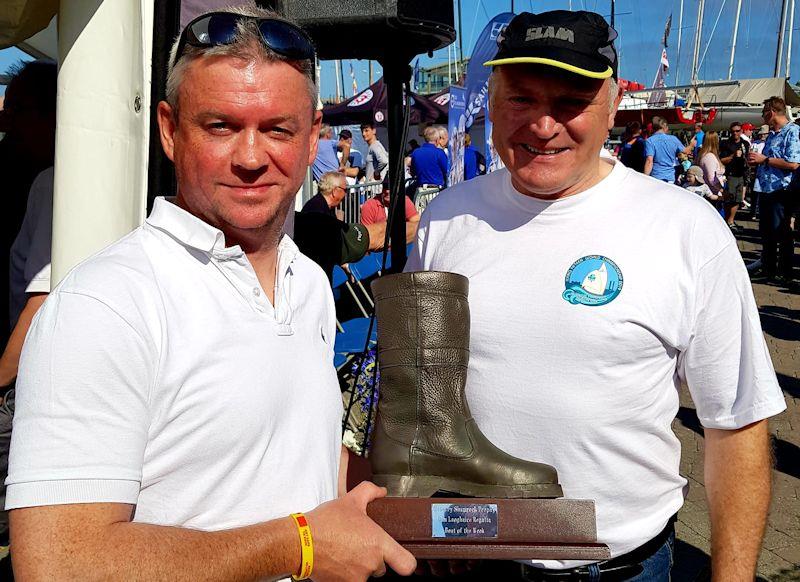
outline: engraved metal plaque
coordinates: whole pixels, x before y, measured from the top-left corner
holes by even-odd
[[[498,532],[498,512],[496,504],[488,503],[431,503],[431,537],[436,538],[497,538]]]

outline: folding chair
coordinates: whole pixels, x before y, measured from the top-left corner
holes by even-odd
[[[340,267],[336,266],[333,271],[333,283],[334,289],[339,289],[343,286],[347,288],[364,317],[359,317],[343,322],[336,321],[339,333],[336,334],[334,349],[335,354],[343,355],[345,359],[342,365],[347,361],[347,355],[362,352],[367,344],[367,334],[370,323],[370,317],[351,285],[348,276]],[[377,331],[374,324],[369,343],[373,345],[377,340]]]
[[[357,262],[349,264],[349,269],[355,280],[355,282],[371,307],[374,308],[374,303],[370,295],[363,285],[362,281],[376,274],[380,271],[380,254],[373,254],[369,253]]]

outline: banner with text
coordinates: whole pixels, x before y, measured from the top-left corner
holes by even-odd
[[[486,67],[483,63],[492,59],[496,55],[498,38],[515,15],[511,12],[504,12],[491,19],[479,36],[473,49],[467,70],[466,81],[465,129],[469,129],[480,112],[485,106],[488,96],[488,79],[492,67]],[[484,153],[488,164],[491,151],[487,148]],[[486,126],[487,136],[489,135],[491,125],[487,119]]]
[[[462,87],[451,86],[450,89],[448,128],[449,137],[450,165],[447,185],[451,186],[464,180],[464,163],[465,105],[466,90]]]

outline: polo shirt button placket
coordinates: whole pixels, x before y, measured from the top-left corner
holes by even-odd
[[[264,314],[266,310],[264,304],[263,306],[262,292],[260,287],[254,286],[252,289],[252,294],[255,299],[254,304],[257,311]]]

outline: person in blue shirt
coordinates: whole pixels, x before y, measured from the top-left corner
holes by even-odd
[[[469,134],[465,134],[464,163],[464,176],[465,180],[469,180],[479,175],[485,174],[486,170],[485,161],[485,157],[471,143],[471,137]]]
[[[761,259],[762,263],[760,271],[754,274],[756,278],[770,280],[778,276],[787,284],[792,283],[793,275],[794,234],[791,227],[791,218],[797,206],[798,193],[792,189],[792,175],[800,168],[800,127],[788,119],[785,101],[779,97],[772,97],[764,101],[762,117],[771,130],[761,153],[752,151],[747,155],[748,163],[757,167],[757,179],[760,189],[760,227],[763,247]]]
[[[412,177],[416,179],[418,187],[429,186],[445,187],[449,170],[447,155],[436,145],[439,138],[439,129],[433,126],[429,126],[424,131],[423,135],[426,143],[412,152],[410,170]]]
[[[352,147],[353,141],[352,132],[346,128],[339,132],[339,139],[337,145],[337,151],[341,153],[340,160],[339,171],[349,178],[357,178],[361,170],[364,166],[364,158],[360,151]]]
[[[702,123],[698,122],[695,125],[695,134],[692,140],[693,152],[693,158],[695,162],[699,162],[698,158],[699,152],[703,144],[705,133],[702,128]]]
[[[674,168],[677,164],[677,155],[682,152],[688,154],[692,148],[691,144],[686,146],[676,137],[668,133],[668,123],[663,117],[655,116],[651,122],[655,131],[645,142],[645,156],[644,173],[665,182],[674,183],[676,177]]]
[[[632,121],[627,124],[618,156],[619,160],[626,166],[639,172],[643,172],[645,163],[645,140],[642,135],[641,124],[637,121]]]
[[[315,181],[318,182],[324,173],[339,171],[340,165],[337,155],[337,142],[332,139],[333,135],[332,128],[327,124],[322,124],[319,133],[319,138],[317,154],[312,166],[312,173]]]

